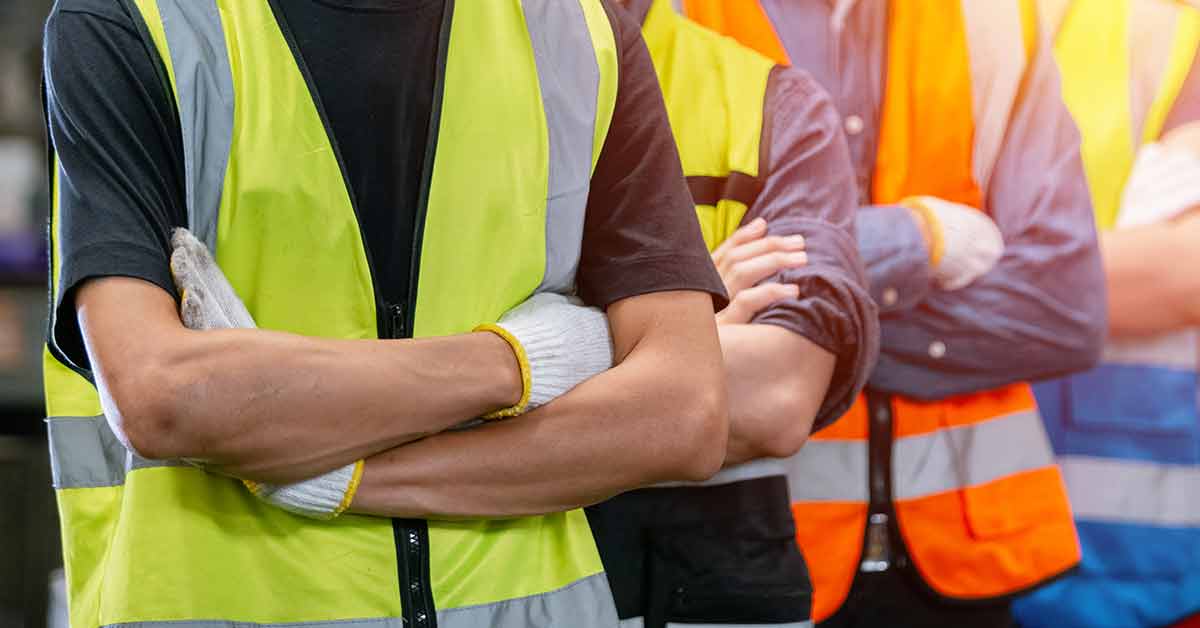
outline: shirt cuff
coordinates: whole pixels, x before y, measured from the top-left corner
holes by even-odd
[[[752,323],[777,325],[804,337],[836,356],[836,366],[824,400],[813,425],[813,431],[823,428],[843,415],[850,407],[867,382],[878,356],[879,346],[879,326],[877,310],[869,295],[855,282],[835,271],[824,269],[807,269],[786,279],[799,286],[801,297],[778,302],[755,317]]]
[[[76,315],[75,290],[87,280],[101,277],[120,276],[141,279],[158,286],[177,299],[174,283],[162,251],[122,243],[118,245],[97,244],[81,248],[64,259],[52,315],[49,343],[52,350],[62,362],[86,377],[90,377],[91,368]]]
[[[897,206],[868,206],[860,209],[857,215],[856,224],[859,247],[867,272],[870,294],[884,315],[913,308],[927,297],[933,289],[932,269],[929,263],[929,251],[924,239],[908,208]]]

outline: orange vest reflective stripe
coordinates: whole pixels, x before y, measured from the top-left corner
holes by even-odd
[[[991,391],[926,403],[899,397],[890,398],[894,441],[892,447],[892,497],[899,529],[913,564],[932,591],[952,599],[984,600],[1021,592],[1068,570],[1081,557],[1064,488],[1029,385],[1022,383]],[[872,187],[873,202],[894,203],[911,196],[932,195],[985,210],[987,185],[1024,72],[1037,41],[1036,7],[1026,0],[1017,5],[986,0],[964,0],[960,3],[893,2],[889,5],[887,79],[881,113],[881,135]],[[843,605],[861,563],[868,512],[868,403],[861,397],[847,415],[816,435],[789,464],[798,541],[809,564],[815,590],[813,619],[827,619]],[[705,0],[690,0],[686,6],[722,4]],[[717,30],[733,20],[704,22]],[[755,29],[721,31],[736,37]],[[757,19],[762,9],[758,7],[747,19]]]

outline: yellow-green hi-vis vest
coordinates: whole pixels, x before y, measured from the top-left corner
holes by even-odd
[[[767,82],[774,62],[729,38],[717,34],[677,14],[668,0],[655,0],[646,17],[642,31],[658,75],[670,121],[706,244],[712,251],[736,230],[763,187],[761,172],[763,112]]]
[[[448,3],[437,56],[439,75],[414,253],[415,291],[395,309],[377,299],[367,250],[333,142],[289,35],[275,16],[277,0],[123,0],[143,20],[146,45],[157,52],[179,107],[190,226],[210,247],[260,327],[313,336],[344,338],[431,336],[465,332],[499,316],[537,291],[570,291],[577,266],[590,179],[615,107],[618,60],[612,29],[599,0],[495,0]],[[618,622],[597,551],[582,511],[503,521],[426,522],[345,515],[329,523],[299,518],[255,499],[239,482],[179,464],[141,459],[120,446],[106,423],[94,387],[47,352],[46,390],[55,483],[61,516],[72,625],[195,628],[316,625],[342,628],[615,627]],[[57,291],[59,251],[55,242],[52,272]]]

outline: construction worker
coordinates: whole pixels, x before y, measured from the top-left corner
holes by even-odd
[[[1009,626],[1011,596],[1065,573],[1079,561],[1079,549],[1062,483],[1027,381],[1091,367],[1099,356],[1104,330],[1103,278],[1075,128],[1061,100],[1056,69],[1033,3],[974,0],[941,3],[767,0],[739,3],[686,0],[689,15],[811,73],[834,95],[848,135],[862,199],[872,204],[858,210],[858,236],[872,292],[881,306],[881,356],[862,400],[844,417],[813,437],[789,465],[798,541],[812,572],[815,619],[826,626]],[[984,214],[998,231],[989,235]]]
[[[783,459],[799,450],[812,430],[844,414],[861,389],[877,354],[878,322],[854,241],[855,190],[848,149],[829,96],[804,72],[785,68],[680,16],[667,0],[628,0],[623,3],[640,23],[659,78],[703,233],[732,301],[716,316],[730,392],[730,436],[724,470],[704,484],[657,486],[629,492],[587,509],[623,625],[656,628],[679,624],[801,626],[810,622],[811,588],[804,560],[796,545]]]
[[[1066,0],[1041,2],[1046,26],[1056,36],[1055,53],[1063,75],[1064,97],[1083,135],[1083,155],[1106,267],[1109,304],[1109,340],[1102,365],[1086,373],[1034,386],[1064,475],[1081,542],[1083,558],[1079,570],[1015,602],[1014,612],[1022,625],[1061,628],[1157,628],[1200,612],[1200,450],[1197,374],[1200,319],[1200,84],[1200,10],[1166,0]]]
[[[719,470],[728,431],[723,370],[712,310],[725,291],[703,243],[640,26],[597,0],[482,2],[350,0],[59,0],[46,25],[45,96],[52,152],[54,305],[45,373],[53,469],[60,507],[72,625],[412,627],[617,626],[614,604],[582,506],[644,484],[702,480]],[[186,287],[182,317],[216,327],[199,332],[183,326],[175,283]],[[509,417],[469,429],[446,430],[474,419]]]

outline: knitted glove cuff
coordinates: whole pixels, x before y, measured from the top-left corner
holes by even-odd
[[[531,326],[514,334],[521,338],[531,371],[529,410],[546,404],[565,393],[586,378],[587,374],[607,369],[612,364],[612,348],[606,318],[599,310],[582,306],[576,306],[562,309],[563,316],[556,325]],[[569,338],[563,331],[570,330]]]
[[[315,478],[287,485],[276,485],[243,480],[244,484],[256,497],[292,513],[314,519],[329,520],[343,513],[351,504],[361,480],[364,464],[361,460]]]
[[[505,340],[510,346],[519,365],[522,382],[522,394],[518,402],[510,407],[487,414],[480,418],[487,420],[493,420],[516,416],[525,412],[530,402],[532,385],[532,371],[526,350],[520,340],[506,329],[497,324],[486,324],[475,327],[473,332],[491,332]]]

